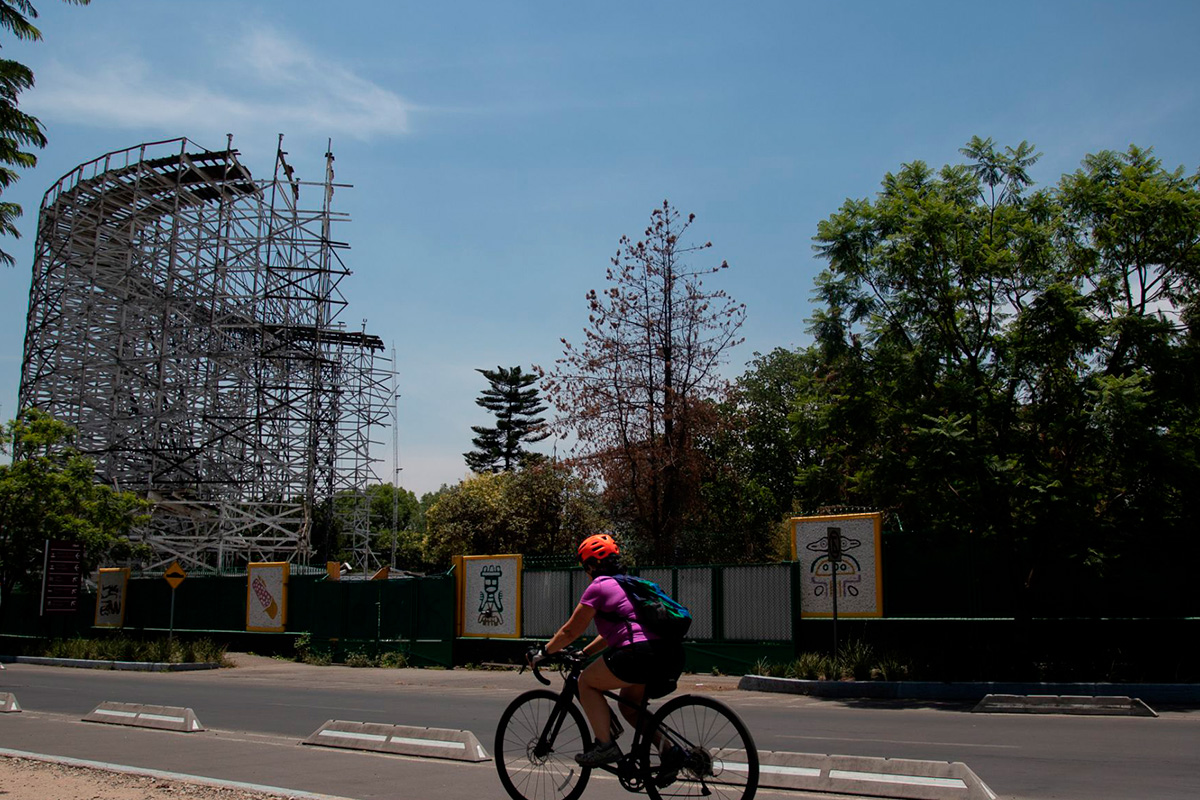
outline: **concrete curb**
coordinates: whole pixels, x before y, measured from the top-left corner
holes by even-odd
[[[82,718],[83,721],[184,732],[188,733],[204,730],[191,708],[111,702],[105,701]]]
[[[337,720],[329,720],[305,740],[302,744],[369,751],[421,757],[428,757],[460,761],[477,762],[491,760],[477,738],[471,731]]]
[[[738,688],[742,690],[797,694],[834,698],[896,699],[967,701],[978,702],[989,694],[1027,695],[1122,696],[1136,697],[1147,703],[1200,705],[1200,684],[1151,684],[972,682],[953,683],[908,681],[820,681],[745,675],[739,681]]]
[[[189,671],[215,669],[220,668],[220,664],[215,662],[172,663],[160,662],[139,662],[42,657],[34,656],[0,656],[0,662],[96,669],[161,672]]]
[[[1139,699],[1125,696],[1098,697],[1094,696],[1046,695],[1015,695],[989,694],[971,710],[977,713],[1002,713],[1057,714],[1158,717],[1157,713]]]
[[[898,798],[905,800],[996,800],[997,795],[964,763],[781,752],[759,751],[760,769],[759,783],[761,787],[817,792],[827,794]],[[736,765],[736,753],[726,756]],[[726,761],[726,769],[731,768],[731,761]]]
[[[8,693],[0,693],[0,713],[20,712],[21,709],[14,694]]]

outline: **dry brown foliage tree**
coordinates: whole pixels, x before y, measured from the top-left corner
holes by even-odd
[[[608,288],[588,292],[589,321],[584,342],[577,347],[563,338],[564,354],[545,377],[546,395],[560,414],[555,424],[560,435],[574,437],[573,456],[580,467],[603,482],[611,514],[639,538],[648,555],[661,564],[675,558],[675,543],[696,498],[701,472],[696,440],[715,419],[711,404],[727,387],[718,370],[728,349],[742,342],[737,333],[745,318],[745,306],[730,299],[724,291],[705,288],[703,278],[728,268],[727,262],[711,267],[692,267],[686,262],[694,254],[712,247],[712,242],[692,246],[682,241],[696,215],[685,218],[667,202],[653,211],[642,241],[622,237],[607,274]]]

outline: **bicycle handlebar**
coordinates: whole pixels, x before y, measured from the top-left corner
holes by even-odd
[[[583,666],[587,659],[580,651],[569,651],[565,650],[548,656],[536,664],[522,666],[518,674],[523,673],[527,667],[533,672],[535,678],[544,685],[550,685],[551,681],[541,674],[541,665],[548,665],[556,666],[561,665],[573,668]]]

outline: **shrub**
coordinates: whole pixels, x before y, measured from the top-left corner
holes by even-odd
[[[295,660],[301,662],[308,662],[308,656],[312,650],[312,638],[310,633],[305,632],[298,635],[295,639],[293,644],[295,653]]]
[[[346,655],[345,664],[351,667],[374,667],[377,663],[374,658],[364,653],[358,652],[351,652]]]
[[[837,671],[836,678],[844,679],[863,680],[869,679],[875,656],[872,645],[857,639],[846,644],[839,650],[836,661]]]
[[[228,644],[220,644],[210,638],[203,638],[190,643],[190,653],[185,651],[185,661],[216,663],[226,666],[230,664],[227,658]]]
[[[834,666],[831,658],[822,654],[809,652],[802,654],[788,666],[785,672],[785,677],[813,680],[829,680],[834,673]]]
[[[305,663],[320,666],[329,666],[332,662],[332,655],[327,651],[312,649],[308,649],[301,660]]]
[[[379,661],[379,666],[386,668],[407,668],[408,664],[406,656],[403,653],[394,651],[381,654]]]
[[[184,649],[178,640],[169,638],[152,641],[145,644],[148,660],[156,662],[169,663],[178,663],[182,661]]]

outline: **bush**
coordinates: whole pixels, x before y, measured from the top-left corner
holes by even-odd
[[[346,655],[345,664],[351,667],[373,667],[377,665],[376,660],[367,654],[359,652],[351,652]]]
[[[173,638],[165,638],[146,641],[129,638],[123,635],[90,639],[79,637],[63,640],[51,640],[39,653],[47,657],[90,660],[165,663],[192,663],[201,662],[227,665],[226,653],[227,645],[219,644],[208,638],[194,641]]]
[[[839,650],[836,663],[837,677],[841,679],[864,680],[869,679],[875,656],[874,650],[871,645],[860,640],[849,642]]]
[[[297,636],[294,642],[295,661],[307,663],[310,654],[312,650],[312,639],[310,633],[304,632]]]
[[[386,652],[380,655],[379,666],[385,668],[407,668],[408,664],[406,656],[400,652]]]
[[[218,663],[224,666],[230,663],[227,658],[228,644],[219,644],[210,638],[202,638],[193,642],[189,642],[184,655],[186,661]]]
[[[810,652],[803,653],[790,663],[773,663],[764,658],[758,661],[753,670],[753,674],[771,677],[780,677],[809,680],[907,680],[912,669],[909,663],[893,655],[878,655],[869,644],[861,642],[851,642],[841,649],[836,659],[825,654]]]

